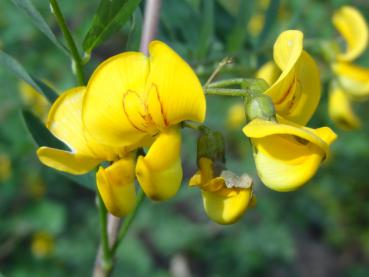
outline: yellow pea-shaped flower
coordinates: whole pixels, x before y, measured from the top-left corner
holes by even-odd
[[[249,123],[244,127],[243,132],[251,139],[254,149],[254,157],[258,174],[264,184],[271,189],[278,191],[290,191],[299,188],[313,177],[318,169],[322,161],[326,158],[329,153],[329,145],[335,140],[336,135],[330,128],[326,127],[315,129],[307,128],[299,125],[283,124],[259,119],[255,119]]]
[[[349,98],[343,90],[336,84],[332,84],[329,94],[329,107],[328,109],[330,117],[337,126],[344,130],[350,130],[358,128],[361,126],[361,121],[354,112],[351,105]]]
[[[277,113],[277,117],[280,122],[294,122],[298,124],[304,125],[309,121],[316,109],[320,99],[320,80],[318,67],[315,62],[306,51],[303,50],[303,33],[297,30],[288,30],[280,34],[275,43],[273,52],[274,62],[269,62],[262,67],[257,74],[257,77],[265,80],[271,87],[264,92],[272,98]]]
[[[189,184],[191,186],[197,186],[201,189],[204,209],[209,218],[220,224],[231,224],[237,221],[245,212],[249,206],[253,197],[252,190],[252,180],[246,175],[239,177],[229,171],[223,171],[218,175],[214,168],[213,161],[204,157],[199,159],[199,171],[190,179]]]
[[[337,10],[334,14],[332,20],[333,24],[344,39],[346,43],[345,51],[338,53],[337,60],[346,62],[348,61],[352,61],[358,57],[364,52],[367,47],[368,43],[368,37],[369,33],[367,24],[364,18],[360,12],[355,8],[351,6],[344,6]]]
[[[127,153],[127,149],[116,149],[96,142],[84,129],[82,123],[82,107],[83,99],[86,87],[77,87],[64,92],[53,104],[48,115],[47,126],[53,135],[66,144],[70,149],[69,151],[57,149],[45,146],[40,147],[37,151],[37,155],[42,163],[57,170],[73,174],[83,174],[94,169],[99,164],[103,161],[115,161],[112,165],[105,169],[101,167],[97,174],[97,185],[104,202],[108,210],[113,214],[119,216],[125,215],[132,209],[135,202],[135,194],[133,182],[134,176],[133,170],[134,166],[129,164],[126,158]]]

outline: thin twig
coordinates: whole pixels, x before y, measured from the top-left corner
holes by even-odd
[[[116,252],[120,244],[124,239],[132,223],[136,216],[139,209],[145,198],[145,194],[141,189],[138,194],[137,201],[133,211],[126,217],[122,226],[120,230],[117,238],[111,249],[111,253],[113,256]]]
[[[222,69],[225,65],[230,64],[234,61],[229,57],[226,57],[222,59],[222,60],[217,66],[210,76],[206,82],[204,86],[204,88],[205,90],[214,79]]]

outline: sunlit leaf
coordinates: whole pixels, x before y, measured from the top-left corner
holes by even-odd
[[[142,0],[101,0],[97,11],[94,17],[90,28],[83,42],[83,48],[86,53],[91,53],[94,48],[100,44],[111,35],[122,27],[126,23]]]
[[[38,92],[42,93],[51,103],[55,101],[55,100],[58,96],[59,95],[48,86],[41,81],[36,78],[31,77],[21,64],[11,56],[0,50],[0,63],[4,68],[9,70],[13,72],[18,77],[26,82],[30,85]]]
[[[43,33],[61,50],[67,55],[69,55],[68,51],[67,50],[58,40],[52,31],[47,23],[42,16],[33,5],[31,1],[27,0],[12,0],[13,3],[21,10],[27,15],[28,15],[35,26]]]

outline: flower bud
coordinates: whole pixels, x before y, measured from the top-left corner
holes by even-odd
[[[200,158],[207,158],[217,163],[224,164],[225,162],[225,144],[223,136],[220,132],[209,130],[211,129],[204,129],[201,133],[197,141],[197,161],[199,162]]]
[[[250,121],[254,119],[258,118],[270,121],[276,121],[275,108],[271,98],[268,95],[264,94],[255,94],[253,95],[245,98],[245,107],[247,118]]]

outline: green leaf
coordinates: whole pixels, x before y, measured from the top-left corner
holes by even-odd
[[[66,212],[64,207],[56,202],[51,201],[47,200],[43,200],[26,209],[24,213],[19,215],[20,216],[14,220],[20,225],[23,225],[23,228],[27,227],[31,232],[42,231],[47,232],[53,235],[57,235],[61,233],[64,229],[66,224]]]
[[[27,110],[22,110],[22,116],[26,125],[26,126],[35,142],[39,146],[47,146],[53,148],[70,151],[70,149],[61,141],[54,137],[51,133],[41,121],[37,117]],[[58,173],[87,188],[91,190],[95,190],[95,180],[94,173],[92,172],[82,175],[72,175],[67,173],[56,171]]]
[[[26,125],[26,126],[37,145],[41,146],[45,146],[59,149],[64,150],[70,151],[70,150],[63,142],[59,140],[54,136],[52,134],[40,120],[39,118],[38,118],[29,111],[25,110],[22,110],[22,116]]]
[[[40,89],[44,96],[48,99],[50,103],[52,103],[57,99],[59,95],[48,85],[41,80],[35,77],[33,77],[33,79]]]
[[[13,3],[21,10],[27,15],[29,16],[35,26],[51,40],[60,50],[67,55],[69,55],[68,51],[58,40],[42,16],[33,5],[29,0],[12,0]]]
[[[128,36],[126,50],[129,51],[138,51],[139,49],[141,36],[141,32],[143,21],[142,13],[140,9],[137,9],[134,13],[131,19],[131,25],[130,30]]]
[[[55,101],[55,100],[58,96],[59,95],[55,92],[49,87],[41,81],[36,78],[31,77],[20,63],[12,57],[4,52],[0,50],[0,64],[2,64],[3,65],[5,69],[9,69],[11,71],[18,77],[26,82],[30,85],[38,92],[43,94],[51,103]]]
[[[100,44],[111,35],[122,27],[126,23],[142,0],[101,0],[97,11],[94,17],[90,28],[83,42],[83,47],[85,52],[89,54],[94,48]]]
[[[210,1],[205,1],[203,2],[202,21],[202,25],[200,33],[199,41],[197,50],[196,55],[197,59],[201,59],[205,57],[212,42],[214,34],[214,0],[208,0]]]
[[[246,28],[251,16],[254,9],[255,1],[253,0],[241,0],[239,4],[238,11],[237,21],[233,29],[229,35],[227,39],[227,48],[229,52],[234,53],[238,52],[242,47],[247,37],[248,37],[247,28]]]
[[[273,28],[273,26],[277,19],[279,10],[280,0],[271,0],[265,14],[265,23],[256,43],[256,47],[257,47],[263,44],[263,43],[267,38]]]

